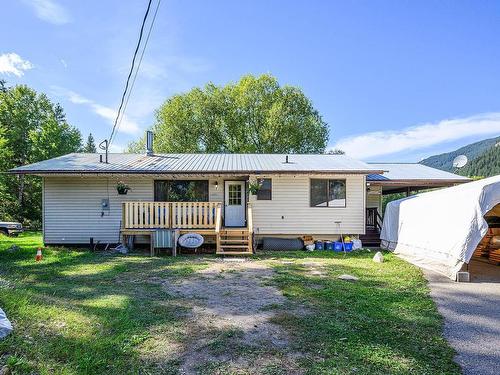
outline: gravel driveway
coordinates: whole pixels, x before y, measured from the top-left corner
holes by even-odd
[[[430,271],[424,271],[429,283],[432,297],[445,321],[444,333],[447,340],[457,352],[455,360],[462,368],[463,374],[478,375],[500,374],[500,268],[482,263],[472,263],[471,272],[481,268],[482,277],[473,276],[473,283],[456,283],[441,275]]]

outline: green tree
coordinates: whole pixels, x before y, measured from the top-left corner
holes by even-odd
[[[83,152],[90,153],[96,153],[97,151],[94,139],[92,133],[90,133],[88,137],[85,145],[83,148]]]
[[[329,137],[328,127],[310,101],[299,88],[290,86],[281,86],[273,76],[265,74],[258,77],[248,75],[241,78],[238,82],[220,86],[210,83],[203,88],[195,88],[185,94],[175,95],[167,100],[157,111],[156,120],[152,128],[155,133],[155,151],[167,153],[171,152],[254,153],[320,153],[324,151]],[[130,150],[137,152],[144,149],[145,140],[143,138],[129,146]]]
[[[4,172],[11,168],[43,160],[79,150],[81,146],[81,136],[79,131],[67,123],[62,107],[51,102],[45,94],[40,94],[25,85],[20,85],[10,88],[3,81],[0,85],[0,145],[2,163],[0,167],[0,172]],[[26,223],[39,222],[41,218],[41,179],[33,176],[15,175],[0,173],[0,214],[7,218],[22,221]]]

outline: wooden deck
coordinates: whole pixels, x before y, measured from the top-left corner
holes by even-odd
[[[215,236],[216,254],[223,255],[253,255],[253,225],[251,204],[247,204],[247,227],[239,228],[223,228],[222,223],[222,204],[218,202],[149,202],[137,201],[135,202],[124,202],[122,208],[122,226],[120,232],[123,242],[127,236],[145,235],[150,237],[151,255],[154,255],[154,231],[162,229],[177,229],[180,235],[187,233],[197,233],[203,236]]]

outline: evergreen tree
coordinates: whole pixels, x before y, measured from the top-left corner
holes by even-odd
[[[85,147],[84,145],[83,152],[90,153],[96,153],[97,151],[94,139],[92,133],[90,133],[87,139],[87,141]]]
[[[471,177],[488,177],[500,174],[500,142],[499,142],[490,148],[485,152],[475,159],[469,162],[466,166],[459,170],[459,174]]]

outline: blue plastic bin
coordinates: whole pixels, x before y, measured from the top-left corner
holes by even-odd
[[[334,248],[332,249],[336,252],[340,252],[344,250],[343,249],[342,242],[339,242],[337,241],[332,244],[334,244]]]
[[[326,241],[325,240],[324,245],[325,250],[329,250],[330,251],[334,250],[334,243],[331,241]]]
[[[345,242],[344,244],[344,248],[346,252],[348,252],[352,251],[353,243],[351,242]]]
[[[315,249],[318,250],[324,250],[324,245],[323,241],[316,241],[315,244]]]

